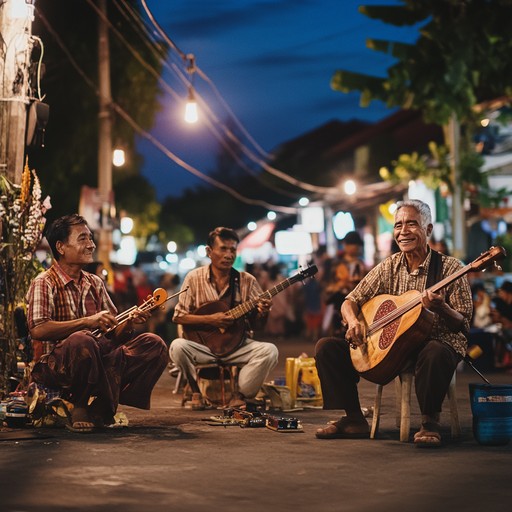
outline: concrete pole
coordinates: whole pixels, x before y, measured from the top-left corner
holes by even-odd
[[[454,188],[452,196],[452,228],[453,256],[460,259],[465,259],[467,254],[466,247],[466,225],[464,207],[464,201],[461,176],[460,171],[460,125],[455,114],[452,114],[449,122],[445,129],[445,136],[450,149],[451,165],[451,172]]]
[[[32,48],[31,27],[34,16],[34,6],[28,2],[18,5],[11,0],[0,2],[0,31],[2,47],[0,51],[0,173],[6,175],[9,180],[15,183],[20,184],[24,161],[27,106],[29,102],[29,76],[30,56]]]
[[[110,266],[110,253],[112,249],[112,227],[110,223],[111,211],[113,207],[112,180],[112,128],[111,105],[110,61],[108,29],[105,19],[107,18],[107,9],[106,0],[98,0],[98,6],[103,16],[99,15],[98,37],[99,93],[100,91],[98,122],[98,193],[101,205],[101,223],[99,231],[97,254],[99,259],[108,269]]]

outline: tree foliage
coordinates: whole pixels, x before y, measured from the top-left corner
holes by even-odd
[[[509,57],[512,51],[512,40],[510,36],[510,20],[512,16],[512,3],[508,0],[474,0],[470,1],[450,0],[439,2],[435,0],[402,0],[403,5],[391,6],[360,6],[359,11],[371,18],[377,19],[396,26],[421,24],[418,41],[413,45],[388,41],[368,39],[367,46],[372,49],[390,54],[397,58],[397,63],[388,68],[386,77],[377,77],[337,70],[332,79],[332,87],[343,92],[359,90],[363,107],[373,100],[381,100],[389,106],[422,110],[427,121],[445,125],[454,112],[462,122],[473,118],[473,107],[484,100],[504,95],[512,96],[512,62]]]
[[[81,185],[97,187],[98,147],[98,16],[87,0],[37,0],[33,32],[42,40],[44,47],[43,62],[45,69],[41,84],[41,91],[50,107],[50,115],[45,138],[45,147],[30,150],[30,164],[38,170],[43,188],[51,195],[53,205],[52,216],[57,216],[78,210]],[[146,129],[151,127],[158,108],[158,80],[142,67],[125,45],[110,30],[111,85],[113,101],[121,105],[140,126]],[[113,117],[113,142],[121,141],[128,156],[127,163],[122,168],[113,170],[113,185],[116,203],[134,216],[147,210],[145,217],[151,218],[155,197],[148,182],[139,174],[142,158],[137,152],[134,130],[119,118]],[[134,23],[117,10],[115,2],[107,2],[109,20],[144,60],[160,74],[162,62],[142,41],[136,32]],[[134,181],[141,196],[138,202],[133,202],[129,194]],[[140,5],[134,0],[125,2],[138,12]],[[82,71],[85,79],[72,63],[71,58]],[[97,87],[91,87],[86,80],[92,81]]]

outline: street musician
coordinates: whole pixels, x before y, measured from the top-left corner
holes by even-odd
[[[143,324],[149,317],[148,310],[133,307],[121,321],[107,291],[103,279],[82,269],[92,261],[96,246],[86,220],[75,213],[56,219],[45,234],[53,255],[53,266],[33,279],[27,295],[27,321],[34,346],[50,345],[51,351],[36,358],[31,377],[36,383],[46,387],[62,390],[63,396],[72,403],[71,420],[66,427],[73,432],[83,433],[92,432],[94,428],[113,424],[118,405],[123,404],[149,410],[151,391],[168,363],[167,347],[161,338],[151,333],[135,334],[135,324]]]
[[[414,435],[414,444],[424,447],[440,446],[441,440],[439,421],[442,403],[457,365],[465,353],[473,306],[469,283],[466,276],[436,292],[429,288],[434,284],[458,272],[462,267],[461,262],[455,258],[438,253],[430,249],[427,242],[433,228],[430,207],[420,200],[409,200],[398,203],[394,223],[394,237],[401,251],[390,256],[370,271],[347,297],[340,310],[347,327],[345,339],[325,338],[318,341],[316,348],[316,362],[321,383],[325,409],[344,409],[346,413],[340,420],[316,431],[316,437],[322,439],[369,437],[369,426],[361,411],[357,386],[361,372],[356,370],[355,355],[364,352],[365,328],[360,316],[363,305],[388,294],[397,298],[408,293],[416,294],[421,311],[427,310],[431,324],[423,332],[424,336],[419,338],[420,343],[409,356],[406,364],[414,364],[416,393],[422,416],[420,430]],[[388,382],[404,368],[395,368],[389,376]],[[385,366],[386,358],[380,364]]]

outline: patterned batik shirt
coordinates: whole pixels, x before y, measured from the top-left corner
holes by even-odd
[[[415,290],[422,292],[425,290],[431,256],[430,249],[425,260],[414,272],[408,272],[405,255],[399,252],[392,255],[372,269],[346,298],[356,303],[359,308],[377,295],[388,294],[399,296],[408,291]],[[461,330],[455,333],[450,330],[443,319],[436,313],[430,339],[437,339],[449,344],[462,356],[466,354],[467,342],[466,336],[469,331],[473,308],[472,296],[469,282],[466,276],[455,280],[444,289],[446,303],[452,308],[462,314],[464,318]],[[462,264],[458,259],[441,254],[442,258],[442,279],[453,274],[462,268]]]
[[[29,330],[48,321],[67,321],[90,316],[104,310],[108,311],[115,316],[117,311],[109,296],[104,283],[101,278],[93,274],[82,271],[77,281],[68,276],[55,261],[48,270],[38,275],[32,282],[26,297],[28,306],[27,317]],[[45,342],[47,340],[37,340]]]
[[[216,288],[211,271],[211,265],[206,265],[190,271],[185,277],[181,289],[185,290],[188,286],[188,290],[180,295],[178,303],[175,308],[173,320],[188,314],[193,314],[197,308],[208,302],[224,300],[230,305],[231,292],[229,284],[219,293]],[[235,305],[250,300],[255,300],[263,293],[259,284],[253,275],[246,272],[239,272],[239,285],[240,297],[235,301]]]

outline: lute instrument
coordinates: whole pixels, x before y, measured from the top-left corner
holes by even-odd
[[[272,288],[264,292],[256,298],[242,303],[231,309],[225,301],[220,300],[208,302],[202,305],[195,310],[193,314],[198,315],[208,315],[220,312],[225,312],[231,316],[235,321],[231,326],[225,329],[209,326],[204,324],[192,326],[183,326],[184,330],[184,338],[193,341],[206,345],[215,356],[223,357],[233,352],[241,345],[245,338],[245,333],[246,329],[245,324],[244,317],[252,311],[257,308],[258,301],[262,299],[270,299],[277,294],[287,288],[292,284],[313,276],[317,273],[318,269],[316,265],[312,265],[293,276],[282,281]]]
[[[358,318],[364,327],[364,332],[365,343],[359,346],[351,345],[350,354],[354,368],[366,379],[377,384],[384,385],[391,381],[399,373],[410,356],[423,344],[430,334],[433,325],[435,314],[421,305],[423,293],[416,290],[410,290],[399,296],[384,294],[376,296],[363,305]],[[506,251],[501,247],[492,247],[472,262],[429,288],[430,292],[438,292],[442,289],[469,272],[482,270],[492,263],[506,256]]]

